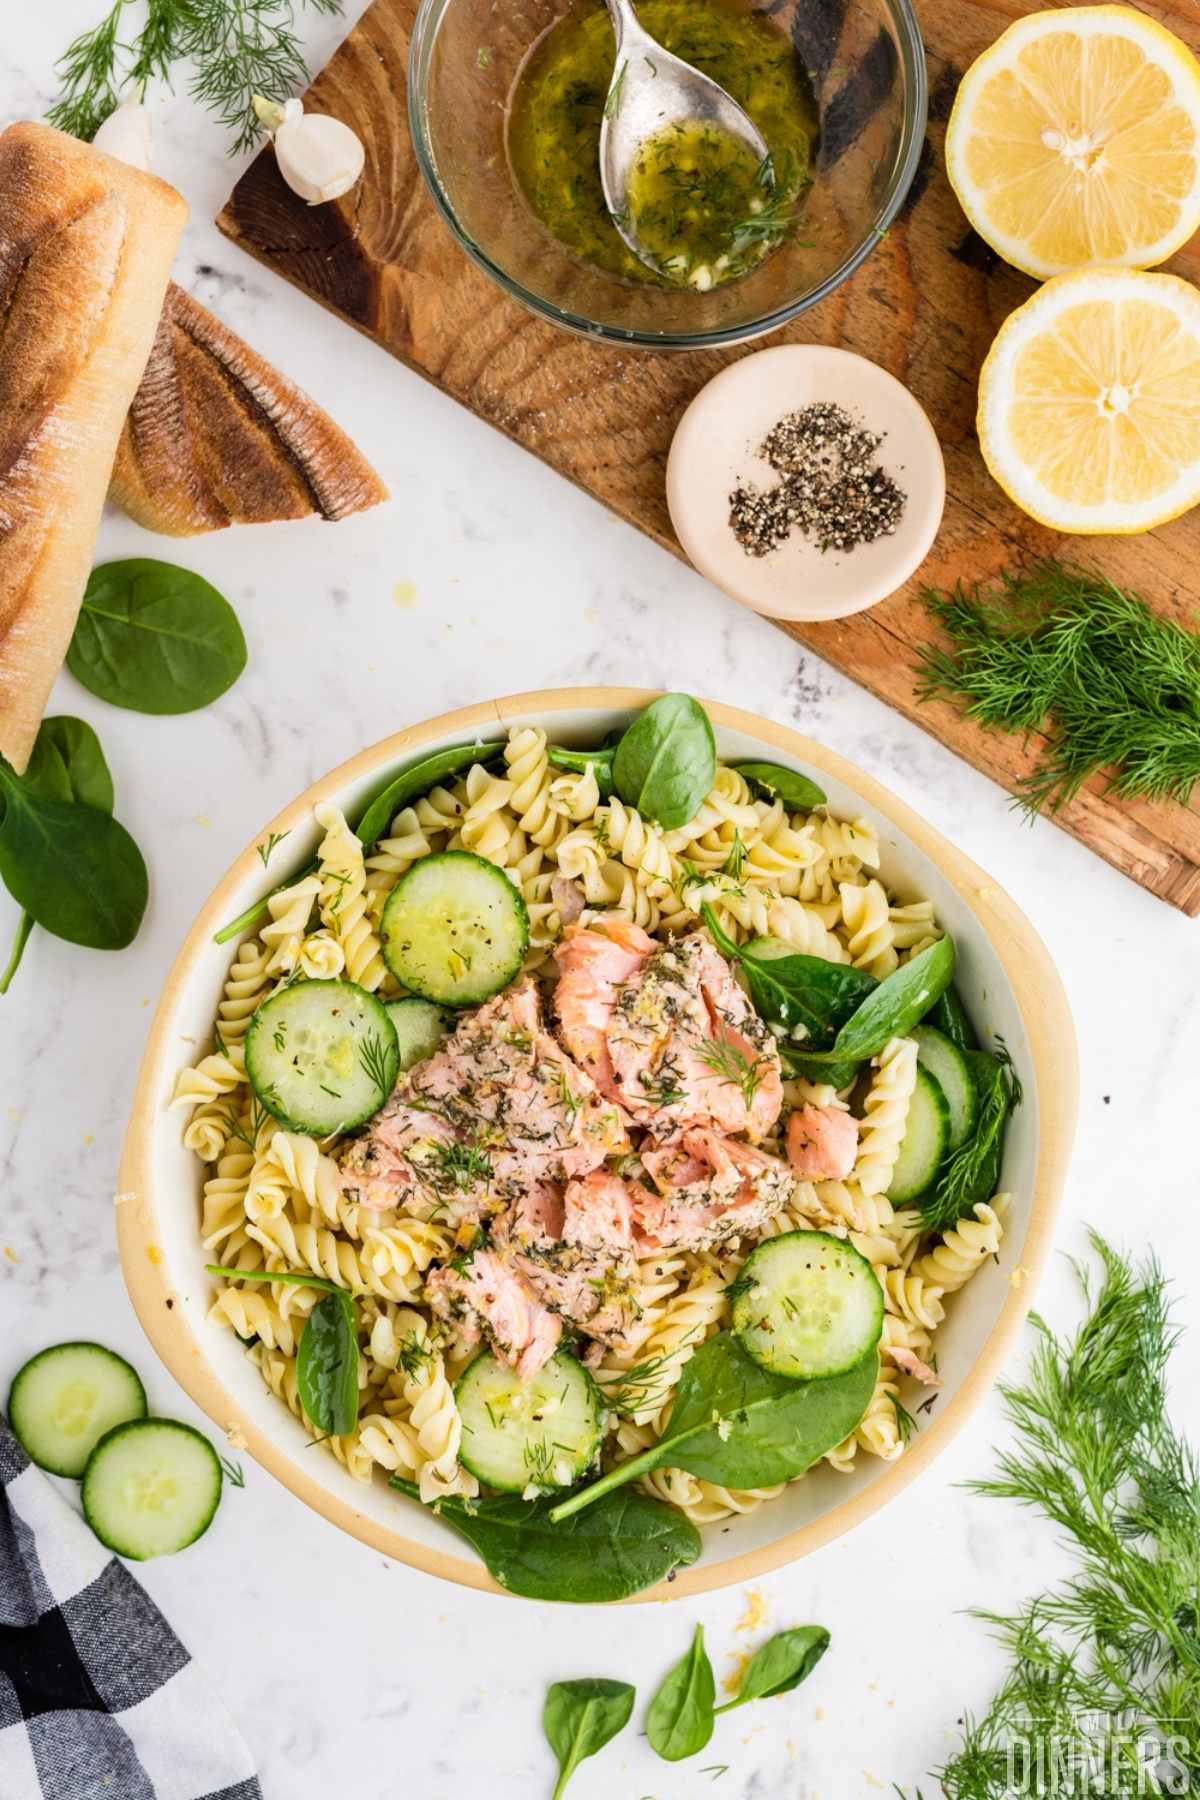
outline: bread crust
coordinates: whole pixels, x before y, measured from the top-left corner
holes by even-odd
[[[19,772],[27,763],[46,700],[70,640],[91,564],[95,538],[123,423],[150,353],[172,262],[189,209],[173,188],[47,126],[23,121],[0,133],[0,751]]]
[[[113,473],[111,496],[139,523],[156,532],[183,537],[232,525],[317,516],[334,521],[388,499],[387,490],[346,433],[311,399],[174,282],[169,287],[151,355],[123,431]]]

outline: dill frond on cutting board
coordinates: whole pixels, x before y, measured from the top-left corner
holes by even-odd
[[[924,591],[921,599],[951,640],[950,648],[932,647],[921,654],[919,697],[950,697],[984,726],[1010,732],[1045,732],[1048,740],[1034,768],[1021,782],[1017,801],[1030,812],[1059,809],[1097,771],[1108,771],[1107,790],[1122,798],[1172,799],[1186,805],[1200,776],[1200,635],[1155,614],[1142,598],[1089,571],[1050,560],[1004,572],[995,584]]]

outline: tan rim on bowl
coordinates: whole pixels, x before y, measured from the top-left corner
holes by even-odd
[[[862,1491],[769,1544],[714,1564],[681,1570],[673,1580],[634,1598],[641,1601],[681,1598],[762,1575],[819,1548],[879,1510],[933,1462],[981,1402],[1014,1342],[1047,1257],[1075,1125],[1078,1079],[1076,1044],[1066,995],[1048,952],[1027,920],[997,884],[879,783],[836,754],[785,727],[721,704],[704,702],[715,726],[769,744],[783,759],[843,782],[935,864],[973,917],[1005,972],[1020,1010],[1037,1085],[1039,1127],[1035,1177],[1026,1232],[1017,1254],[1024,1281],[1006,1294],[1001,1311],[967,1377],[897,1462],[886,1464]],[[253,842],[240,855],[201,910],[166,980],[143,1059],[121,1164],[118,1239],[125,1280],[140,1321],[159,1355],[182,1386],[222,1431],[238,1430],[250,1454],[309,1506],[374,1549],[430,1574],[486,1591],[502,1593],[481,1563],[413,1541],[404,1535],[398,1501],[396,1528],[382,1524],[323,1486],[258,1426],[224,1387],[186,1317],[163,1253],[158,1222],[180,1197],[155,1191],[152,1150],[155,1130],[162,1127],[162,1095],[178,1054],[170,1028],[178,998],[260,862]],[[266,829],[280,834],[310,824],[312,807],[438,741],[462,741],[520,716],[534,716],[549,725],[558,714],[586,709],[627,714],[657,697],[651,690],[585,688],[530,692],[459,710],[395,734],[332,771],[291,804]]]

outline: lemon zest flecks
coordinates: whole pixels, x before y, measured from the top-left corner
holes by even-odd
[[[740,1688],[748,1664],[751,1658],[751,1651],[734,1653],[731,1659],[732,1665],[729,1673],[724,1677],[722,1685],[725,1691],[731,1695],[736,1695]]]
[[[11,1246],[5,1245],[3,1248],[4,1255],[10,1263],[17,1265],[20,1259]]]
[[[395,582],[393,590],[393,598],[396,605],[402,610],[414,610],[417,605],[417,597],[418,591],[415,582],[406,579]]]
[[[161,1250],[155,1243],[147,1246],[146,1252],[147,1258],[153,1267],[157,1267],[161,1265],[163,1259]]]
[[[735,1631],[740,1633],[758,1630],[766,1621],[768,1614],[768,1603],[759,1589],[748,1589],[746,1595],[745,1611],[735,1626]]]

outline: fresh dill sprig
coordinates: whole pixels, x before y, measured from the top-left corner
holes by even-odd
[[[1155,614],[1141,598],[1084,569],[1050,560],[1003,573],[996,586],[924,591],[923,602],[951,639],[952,648],[930,648],[922,654],[920,698],[943,696],[962,702],[967,716],[988,727],[1021,733],[1045,732],[1049,739],[1035,766],[1021,783],[1017,802],[1030,812],[1061,808],[1096,772],[1107,771],[1107,790],[1123,798],[1141,796],[1187,803],[1200,776],[1200,634]]]
[[[265,869],[275,848],[289,836],[290,832],[277,833],[272,831],[263,843],[257,845],[256,850]]]
[[[907,1445],[917,1428],[917,1421],[913,1416],[895,1396],[889,1396],[895,1414],[897,1429],[901,1443]]]
[[[372,1033],[365,1037],[359,1047],[359,1059],[365,1074],[385,1101],[391,1092],[389,1057],[383,1040],[378,1034]]]
[[[739,1089],[745,1106],[749,1110],[762,1082],[765,1064],[770,1065],[770,1059],[760,1055],[752,1059],[728,1041],[706,1040],[698,1055],[701,1062],[719,1076],[722,1081]]]
[[[739,881],[743,872],[748,852],[739,828],[735,828],[733,843],[722,869],[722,873],[728,876],[735,882]]]
[[[262,128],[251,104],[256,93],[281,103],[307,84],[307,72],[295,29],[296,0],[147,0],[140,28],[127,40],[120,35],[132,0],[116,0],[100,23],[73,39],[57,66],[63,90],[47,115],[51,125],[89,141],[128,90],[140,93],[151,79],[169,80],[174,64],[187,58],[193,65],[189,90],[234,133],[233,154],[251,147]],[[316,12],[332,15],[341,11],[341,0],[299,0]]]
[[[1065,1536],[1077,1567],[1056,1589],[1027,1601],[1013,1614],[979,1612],[1012,1657],[1008,1672],[982,1718],[965,1720],[960,1748],[938,1775],[948,1800],[1006,1800],[1015,1753],[1018,1768],[1108,1770],[1109,1786],[1087,1786],[1089,1794],[1194,1794],[1200,1771],[1200,1588],[1200,1458],[1167,1417],[1166,1372],[1179,1333],[1171,1319],[1163,1274],[1153,1257],[1137,1268],[1094,1233],[1090,1240],[1101,1265],[1099,1288],[1077,1264],[1088,1315],[1072,1339],[1057,1338],[1036,1316],[1037,1343],[1027,1378],[1000,1390],[1017,1435],[992,1477],[969,1484],[976,1493],[1014,1501],[1046,1516]],[[1158,1784],[1138,1783],[1148,1744],[1157,1745]],[[1048,1785],[1024,1787],[1023,1792],[1049,1794]]]
[[[595,1378],[607,1406],[615,1411],[629,1414],[646,1410],[655,1410],[665,1401],[680,1359],[679,1352],[702,1337],[702,1327],[694,1327],[685,1333],[670,1350],[644,1359],[624,1371],[607,1374],[598,1371]]]
[[[245,1475],[241,1464],[221,1455],[218,1459],[226,1480],[235,1488],[245,1488]]]
[[[972,1053],[972,1063],[981,1064],[988,1070],[980,1084],[979,1108],[974,1126],[964,1142],[947,1159],[933,1183],[917,1203],[927,1230],[943,1232],[951,1228],[980,1201],[990,1198],[998,1175],[1003,1135],[1008,1116],[1023,1098],[1022,1086],[1005,1043],[997,1037],[994,1053]]]

